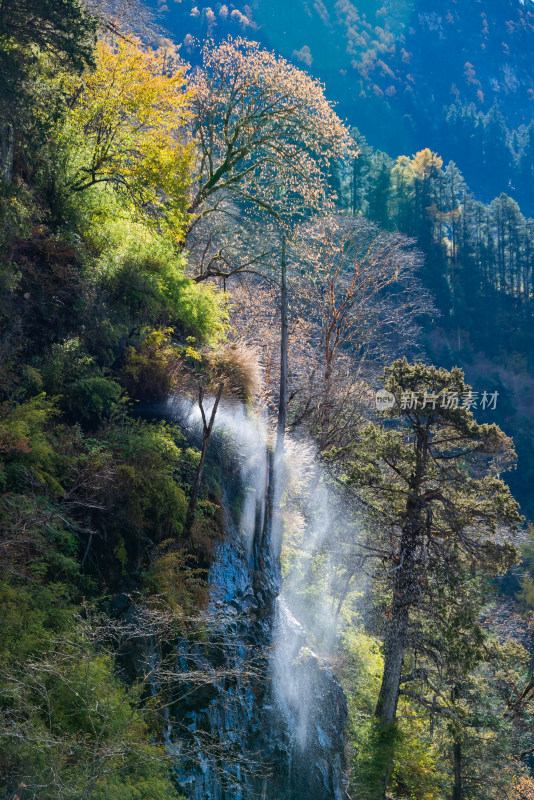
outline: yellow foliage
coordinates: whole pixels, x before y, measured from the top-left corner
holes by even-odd
[[[443,159],[438,155],[430,150],[429,148],[425,148],[414,155],[412,159],[413,168],[418,177],[424,180],[429,179],[433,173],[442,168],[443,164]]]
[[[443,165],[443,160],[438,154],[433,152],[428,147],[416,153],[412,158],[405,156],[399,156],[396,161],[392,171],[393,176],[398,184],[406,184],[409,186],[414,183],[415,179],[426,181],[437,171],[441,169]]]
[[[523,774],[520,778],[515,778],[512,784],[510,798],[513,800],[534,800],[534,782],[531,777]]]
[[[407,176],[413,179],[414,173],[413,164],[411,160],[408,156],[403,155],[398,157],[393,168],[393,173],[403,177]]]
[[[102,41],[97,44],[97,65],[95,71],[88,71],[82,76],[68,75],[66,88],[71,98],[70,107],[59,138],[70,154],[70,191],[79,192],[99,184],[107,184],[122,192],[138,207],[158,218],[159,225],[164,219],[168,228],[178,239],[185,221],[192,150],[185,140],[184,127],[189,117],[190,93],[186,90],[185,67],[177,65],[170,70],[165,52],[143,48],[139,40],[119,40],[114,46]]]
[[[412,800],[436,800],[443,797],[441,788],[450,780],[447,772],[448,764],[443,760],[437,739],[429,735],[426,723],[410,703],[401,701],[399,705],[399,734],[395,750],[394,769],[392,780],[394,796],[408,797]]]
[[[172,328],[160,328],[147,331],[138,348],[128,347],[126,353],[124,366],[121,373],[121,378],[131,397],[145,399],[164,399],[176,386],[180,371],[180,358],[178,353],[171,343]]]
[[[434,171],[442,168],[443,164],[443,159],[427,147],[417,153],[416,153],[412,159],[412,163],[415,171],[418,176],[424,179],[430,177]]]

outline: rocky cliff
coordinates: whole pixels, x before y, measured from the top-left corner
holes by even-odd
[[[186,677],[168,719],[167,744],[176,754],[175,776],[180,790],[190,800],[236,800],[258,798],[269,800],[295,800],[306,797],[316,800],[345,800],[343,731],[347,712],[344,694],[330,667],[306,646],[306,633],[291,614],[280,594],[281,586],[277,522],[265,520],[265,489],[267,482],[267,450],[262,432],[247,419],[243,409],[225,408],[219,418],[219,428],[233,436],[240,460],[242,477],[247,489],[240,519],[235,521],[226,502],[226,537],[218,544],[209,575],[209,609],[206,619],[206,641],[179,642],[177,670]],[[189,679],[198,672],[213,676],[201,682]]]

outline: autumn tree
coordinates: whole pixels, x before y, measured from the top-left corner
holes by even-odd
[[[414,640],[417,614],[423,613],[439,625],[436,601],[447,587],[453,587],[465,567],[493,574],[507,569],[517,557],[512,538],[522,520],[518,512],[518,505],[499,475],[513,464],[514,454],[511,442],[496,425],[476,423],[470,410],[459,402],[472,397],[459,368],[449,371],[419,364],[411,365],[403,358],[384,370],[384,386],[396,403],[384,413],[384,425],[370,424],[346,451],[345,482],[354,489],[368,516],[370,527],[375,533],[368,543],[386,569],[384,578],[389,598],[384,624],[384,670],[375,715],[385,730],[394,724],[402,683],[404,692],[411,679],[403,676],[406,653]],[[384,795],[392,764],[392,755],[383,768],[380,791]]]
[[[98,185],[109,185],[136,206],[166,224],[177,239],[184,224],[192,149],[184,141],[183,128],[189,117],[190,93],[186,90],[185,67],[170,57],[165,49],[154,50],[143,48],[140,41],[119,39],[113,44],[102,41],[96,46],[97,68],[79,78],[71,75],[65,81],[71,99],[68,113],[58,136],[59,145],[69,156],[68,163],[58,165],[66,173],[68,194],[79,193]]]
[[[289,425],[304,425],[316,435],[321,449],[347,442],[362,413],[362,403],[369,403],[365,378],[375,359],[390,359],[399,349],[414,347],[418,328],[415,318],[431,311],[431,301],[417,279],[421,256],[406,236],[383,232],[363,218],[342,214],[315,217],[296,227],[286,245],[287,316],[289,351],[288,385]],[[272,230],[257,247],[272,248],[263,261],[271,268],[264,275],[268,285],[262,287],[258,279],[243,280],[246,270],[240,273],[240,286],[233,289],[231,312],[243,336],[252,342],[262,355],[268,405],[275,405],[279,390],[278,371],[281,359],[276,308],[282,304],[276,257],[280,244]],[[251,272],[255,271],[251,253]]]
[[[349,133],[326,99],[321,85],[288,62],[261,48],[259,44],[240,38],[227,40],[219,45],[207,42],[203,51],[203,66],[193,79],[193,131],[197,155],[196,178],[188,210],[193,216],[188,232],[189,236],[202,217],[227,214],[229,198],[242,214],[259,215],[287,223],[299,213],[309,213],[322,208],[333,200],[328,180],[332,162],[343,158],[354,150]],[[199,263],[197,281],[226,273],[224,261],[211,258],[209,267]]]
[[[239,38],[216,45],[208,41],[203,50],[203,68],[197,72],[193,82],[193,130],[197,155],[196,179],[188,212],[192,215],[187,238],[197,256],[195,265],[197,282],[218,276],[225,280],[245,271],[263,275],[272,270],[281,288],[281,372],[279,388],[279,440],[285,426],[287,373],[287,265],[284,253],[290,225],[299,217],[330,208],[335,195],[330,178],[333,164],[355,152],[348,132],[326,99],[321,85],[286,61],[263,49],[256,43]],[[216,238],[211,232],[222,216],[246,243],[244,250],[228,247],[226,225]],[[262,233],[254,238],[263,240],[259,248],[250,252],[250,226]]]
[[[427,147],[413,155],[413,157],[403,156],[398,157],[392,170],[397,223],[402,231],[410,235],[416,236],[420,244],[426,249],[432,241],[434,207],[437,201],[438,182],[442,174],[443,159]]]
[[[353,420],[349,409],[358,393],[356,385],[362,382],[364,363],[368,368],[373,359],[388,359],[402,343],[403,348],[412,347],[417,329],[413,319],[431,310],[431,301],[418,282],[417,275],[422,260],[411,241],[401,234],[388,234],[360,217],[333,214],[304,223],[296,232],[292,249],[294,269],[299,274],[292,303],[301,318],[311,319],[310,342],[315,358],[306,358],[308,368],[300,387],[295,387],[297,420],[311,423],[316,430],[321,450],[346,441],[348,420]]]
[[[194,270],[194,280],[199,283],[211,279],[221,283],[224,288],[235,287],[238,281],[242,282],[248,276],[256,276],[267,282],[276,281],[279,263],[279,256],[281,245],[280,231],[275,220],[264,213],[254,214],[244,214],[242,207],[231,198],[218,201],[216,213],[200,216],[189,230],[187,237],[188,259]]]

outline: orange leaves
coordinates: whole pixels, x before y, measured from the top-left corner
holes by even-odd
[[[518,778],[515,778],[512,784],[511,791],[512,792],[511,797],[515,800],[534,800],[534,781],[528,775],[523,775]]]

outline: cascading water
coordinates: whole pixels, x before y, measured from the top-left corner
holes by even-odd
[[[347,707],[341,687],[327,664],[306,647],[306,632],[293,616],[281,594],[280,561],[281,513],[268,514],[269,455],[266,421],[250,414],[241,403],[222,403],[218,410],[210,449],[216,450],[230,443],[239,467],[244,494],[239,521],[233,520],[227,496],[222,498],[225,506],[225,538],[218,543],[209,575],[209,601],[206,619],[207,641],[179,642],[177,673],[213,672],[213,680],[197,685],[186,680],[179,693],[181,699],[170,708],[166,743],[176,757],[175,775],[180,791],[192,800],[294,800],[312,797],[316,800],[342,800],[346,797],[344,776],[343,733]],[[198,406],[180,399],[169,401],[163,415],[185,427],[193,428],[201,423]],[[276,469],[275,507],[283,491],[284,469]]]

